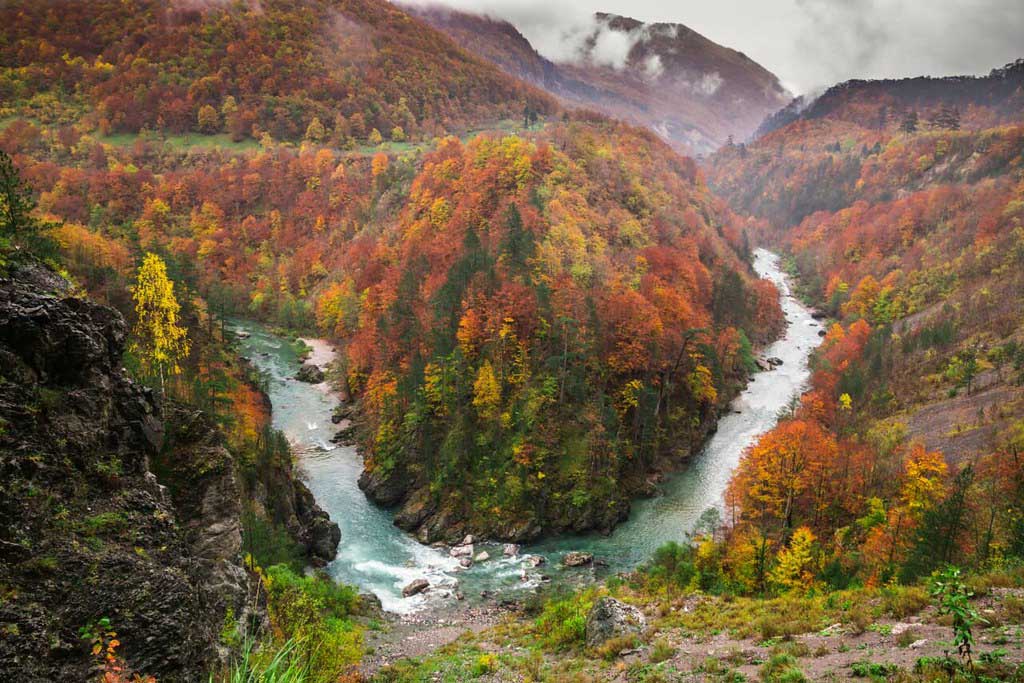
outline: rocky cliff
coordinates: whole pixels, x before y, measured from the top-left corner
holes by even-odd
[[[121,644],[118,650],[130,669],[155,676],[162,682],[199,680],[227,651],[221,644],[225,624],[242,631],[263,620],[255,579],[242,562],[242,490],[233,456],[224,445],[218,430],[200,413],[169,404],[164,410],[151,392],[130,381],[120,365],[128,328],[117,311],[70,295],[65,281],[44,269],[31,266],[0,282],[0,680],[37,681],[86,680],[98,665],[79,633],[107,619]],[[289,467],[278,487],[292,485],[296,534],[323,559],[332,558],[338,538],[303,486],[294,484]]]

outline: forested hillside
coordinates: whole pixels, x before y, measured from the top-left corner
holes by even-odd
[[[97,2],[6,3],[0,10],[0,97],[5,115],[27,116],[57,126],[81,121],[102,135],[141,132],[227,134],[236,142],[247,139],[328,142],[344,148],[364,141],[374,133],[397,143],[409,138],[429,138],[520,113],[526,104],[543,113],[553,110],[549,97],[507,76],[388,3],[374,0],[262,0],[250,2],[176,2],[101,0]]]
[[[752,279],[742,258],[744,227],[705,189],[692,162],[678,157],[650,135],[615,123],[574,121],[535,140],[479,138],[465,145],[451,138],[425,157],[396,230],[372,247],[357,239],[340,271],[346,275],[320,299],[320,317],[347,341],[348,379],[365,399],[367,472],[362,484],[384,503],[406,502],[397,521],[427,540],[457,540],[466,531],[519,540],[554,530],[609,529],[627,513],[629,496],[648,487],[644,481],[665,455],[676,463],[699,447],[723,403],[745,379],[752,362],[751,341],[764,341],[780,323],[775,287]]]
[[[736,207],[767,219],[771,227],[759,237],[787,245],[807,296],[835,320],[816,363],[812,389],[793,413],[746,455],[732,483],[730,498],[737,519],[733,539],[754,539],[783,565],[799,549],[832,586],[851,581],[913,580],[946,562],[991,567],[1024,551],[1024,472],[1020,458],[1024,443],[1024,201],[1024,128],[1020,105],[1024,72],[1019,62],[980,79],[929,79],[848,84],[832,89],[802,115],[747,146],[725,148],[713,158],[709,173],[712,184]]]
[[[459,50],[449,39],[384,3],[306,1],[201,7],[127,3],[84,7],[7,8],[4,85],[11,94],[0,140],[35,189],[68,265],[91,293],[129,312],[128,284],[142,252],[157,252],[206,316],[250,315],[297,330],[319,330],[344,343],[344,377],[360,403],[366,489],[383,503],[404,503],[398,521],[430,541],[472,531],[508,538],[534,537],[546,530],[610,528],[627,513],[630,496],[652,489],[648,476],[681,463],[700,443],[752,367],[751,345],[768,339],[781,325],[774,289],[752,278],[746,234],[752,228],[709,194],[693,162],[678,156],[654,136],[595,116],[555,112],[551,100]],[[491,132],[432,140],[432,134],[473,124]],[[46,27],[41,42],[27,38],[36,24]],[[293,73],[276,69],[272,54],[285,61]]]

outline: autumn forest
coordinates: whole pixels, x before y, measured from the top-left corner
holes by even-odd
[[[1024,573],[1024,61],[984,75],[848,81],[773,113],[749,139],[731,137],[708,156],[693,158],[646,120],[623,121],[579,107],[580,94],[517,74],[498,34],[464,47],[442,24],[382,0],[70,1],[0,3],[0,543],[0,679],[36,681],[684,680],[683,669],[706,680],[827,680],[839,670],[880,680],[1020,680]],[[504,559],[514,583],[538,580],[533,598],[485,584],[476,636],[415,649],[408,625],[367,588],[339,582],[331,564],[347,548],[372,542],[341,533],[303,482],[305,450],[279,423],[274,379],[240,345],[248,325],[267,331],[305,360],[319,339],[333,354],[314,383],[332,398],[339,445],[359,457],[358,489],[413,543],[462,571]],[[791,337],[780,289],[754,269],[757,247],[776,253],[796,301],[822,328],[806,376],[767,428],[740,446],[713,510],[628,572],[602,571],[602,557],[568,552],[556,569],[531,543],[611,534],[694,463],[748,386],[782,372],[767,350]],[[922,657],[908,661],[909,640],[858,674],[850,646],[812,657],[795,646],[831,627],[850,638],[885,637],[917,614]],[[462,584],[408,583],[419,564],[394,577],[396,597],[433,618],[467,626]],[[686,660],[717,636],[752,650],[744,661]],[[945,630],[944,653],[927,630],[930,618]]]

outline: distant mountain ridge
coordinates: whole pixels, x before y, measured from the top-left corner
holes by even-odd
[[[510,74],[548,91],[569,106],[588,108],[652,129],[679,150],[695,154],[709,154],[730,139],[745,140],[767,116],[784,107],[792,97],[775,75],[740,52],[721,46],[682,24],[662,23],[646,24],[634,19],[606,13],[595,14],[594,30],[582,43],[578,60],[573,63],[555,63],[540,55],[516,27],[504,20],[462,12],[439,6],[402,6],[451,37],[468,50],[492,62]],[[600,37],[605,30],[628,34],[633,41],[621,67],[605,64],[594,54]]]
[[[1024,57],[1003,67],[994,69],[986,76],[955,76],[868,80],[854,79],[834,85],[818,97],[808,101],[805,96],[796,97],[784,108],[768,116],[757,129],[754,138],[768,134],[800,119],[809,120],[843,115],[842,110],[849,105],[887,105],[896,110],[924,111],[943,106],[966,108],[970,106],[990,108],[997,119],[1003,122],[1017,120],[1024,107]]]

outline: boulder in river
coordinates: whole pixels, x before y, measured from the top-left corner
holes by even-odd
[[[603,597],[595,604],[588,615],[586,625],[586,642],[589,647],[597,647],[611,639],[630,635],[637,636],[641,635],[646,627],[646,620],[642,612],[636,607],[609,597]]]
[[[423,592],[428,589],[430,584],[426,579],[420,578],[413,581],[406,585],[402,590],[403,597],[411,597]]]
[[[474,562],[482,562],[486,561],[490,559],[490,554],[486,551],[482,551],[474,557]]]
[[[579,567],[591,564],[593,561],[593,554],[585,552],[573,551],[566,554],[562,559],[562,564],[567,567]]]
[[[525,562],[529,567],[534,568],[546,563],[546,557],[539,555],[530,555],[525,558]]]
[[[767,371],[771,369],[771,366],[762,359],[758,357],[755,362],[759,370],[763,371]]]
[[[783,362],[781,358],[775,357],[771,357],[767,359],[768,364],[774,367],[782,366]]]
[[[296,380],[313,384],[318,384],[324,382],[324,372],[318,367],[310,363],[305,363],[300,368],[295,377]]]
[[[516,544],[512,543],[508,543],[503,546],[503,555],[506,557],[514,557],[518,555],[520,550],[520,546]]]
[[[473,566],[473,559],[469,557],[463,557],[458,560],[461,568],[468,569]]]
[[[451,557],[467,557],[472,558],[474,554],[474,547],[472,543],[464,544],[452,547],[449,552]]]
[[[821,337],[825,337],[827,334],[828,333],[824,330],[819,330],[818,332],[818,336]]]

